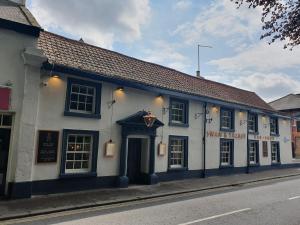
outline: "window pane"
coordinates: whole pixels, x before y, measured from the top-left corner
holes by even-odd
[[[88,172],[91,157],[90,156],[92,149],[92,144],[93,136],[89,135],[73,135],[73,134],[68,136],[68,138],[66,156],[67,161],[66,162],[66,172],[72,173],[81,172]]]
[[[185,140],[180,138],[172,138],[170,141],[170,167],[173,168],[179,168],[184,166],[184,158],[185,144]]]
[[[72,84],[72,86],[70,96],[70,104],[69,109],[72,110],[88,113],[93,113],[94,105],[95,93],[95,89],[94,87],[84,86],[85,85]]]
[[[231,160],[232,156],[231,156],[233,149],[233,142],[232,140],[228,140],[224,139],[222,140],[221,140],[220,157],[221,166],[222,165],[231,165]]]
[[[187,122],[185,120],[185,103],[180,102],[172,101],[171,110],[170,115],[171,113],[171,121],[177,123],[183,123]]]

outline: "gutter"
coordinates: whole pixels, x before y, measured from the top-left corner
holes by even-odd
[[[207,102],[204,102],[204,106],[203,121],[203,126],[204,124],[203,131],[203,178],[207,177],[206,176],[206,125],[207,121],[206,118],[207,106]]]

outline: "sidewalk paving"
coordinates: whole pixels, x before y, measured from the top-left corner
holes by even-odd
[[[137,186],[130,186],[129,188],[121,189],[117,188],[105,189],[58,194],[47,195],[43,196],[35,196],[30,199],[12,200],[0,200],[0,220],[12,219],[29,216],[69,210],[90,207],[113,204],[124,202],[135,201],[141,199],[145,199],[166,196],[211,189],[249,183],[286,177],[300,176],[300,168],[291,168],[289,169],[277,169],[247,174],[239,174],[224,176],[216,176],[205,178],[180,180],[168,182],[163,182],[157,185]]]

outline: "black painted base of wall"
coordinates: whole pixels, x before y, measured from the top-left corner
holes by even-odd
[[[113,176],[109,176],[105,177],[88,177],[76,178],[64,179],[46,180],[27,182],[13,183],[9,183],[8,197],[13,199],[22,198],[29,198],[33,195],[39,195],[48,194],[69,192],[103,188],[120,187],[126,187],[125,182],[128,187],[128,180],[127,182],[123,179],[121,179],[125,177]],[[162,172],[158,173],[149,180],[149,175],[147,184],[154,184],[158,182],[162,182],[176,180],[192,178],[200,178],[208,176],[230,175],[240,173],[249,173],[273,169],[286,168],[291,168],[300,167],[300,164],[278,164],[274,165],[251,167],[235,167],[214,169],[210,169],[206,170],[204,175],[203,170],[186,170],[172,171]]]

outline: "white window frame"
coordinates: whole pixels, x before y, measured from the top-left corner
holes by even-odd
[[[280,162],[279,154],[278,154],[280,147],[279,148],[279,143],[277,142],[271,142],[271,162],[275,164]],[[276,146],[275,148],[273,147]]]
[[[185,152],[186,151],[185,146],[185,139],[181,138],[172,137],[170,140],[170,162],[169,167],[173,169],[174,168],[184,168]],[[174,154],[181,155],[181,157],[174,157]],[[178,162],[180,159],[181,163],[173,163],[176,161]],[[173,141],[178,142],[174,145],[173,146]],[[180,142],[182,143],[179,143]]]
[[[260,150],[256,148],[260,147],[258,146],[259,144],[255,141],[250,141],[249,144],[249,164],[257,164],[258,162],[258,158],[259,156],[257,155],[259,151]],[[251,159],[252,158],[254,159]]]
[[[172,100],[171,105],[171,122],[173,123],[184,124],[185,122],[185,113],[186,107],[184,102],[176,101],[177,100]],[[175,117],[182,117],[182,120],[177,120],[172,118]],[[177,105],[181,105],[182,107],[183,108],[178,107],[174,107],[175,103]],[[181,112],[182,114],[182,115],[178,113]]]
[[[220,116],[221,129],[225,129],[229,130],[234,129],[234,110],[226,109],[221,109],[221,118]]]
[[[70,91],[69,96],[70,94],[69,111],[71,112],[75,112],[89,114],[94,114],[95,112],[95,106],[96,92],[96,88],[92,86],[79,84],[75,83],[71,83]],[[92,111],[83,110],[79,110],[78,107],[80,103],[83,104],[85,104],[85,110],[86,108],[88,103],[87,102],[87,97],[91,97],[93,98],[92,107]],[[76,102],[77,106],[77,109],[73,109],[71,108],[72,102]],[[80,88],[82,88],[83,87],[87,89],[87,93],[80,93]],[[85,96],[85,102],[80,102],[79,100],[79,96]],[[73,92],[73,86],[78,86],[79,90],[79,92]],[[77,101],[73,101],[72,98],[72,94],[76,94],[77,96]],[[91,89],[93,90],[93,94],[88,94],[88,90]]]
[[[234,141],[231,140],[233,139],[221,139],[220,142],[220,166],[232,166],[232,159],[233,155]],[[224,145],[225,144],[227,145]]]
[[[68,174],[84,173],[92,171],[91,170],[92,155],[93,149],[93,135],[85,134],[73,134],[71,133],[67,135],[66,150],[65,155],[66,153],[65,167],[65,173]],[[89,151],[83,151],[85,150],[79,151],[69,151],[69,143],[70,145],[69,138],[70,136],[74,136],[75,138],[75,142],[73,143],[74,142],[70,142],[75,145],[75,149],[76,147],[77,141],[77,137],[83,137],[83,142],[79,144],[84,145],[81,147],[83,147],[87,144],[91,145]],[[74,163],[77,161],[80,161],[82,165],[83,162],[88,162],[88,168],[85,168],[75,169],[73,165],[73,169],[67,169],[67,163],[70,161]],[[89,153],[89,159],[87,160],[82,160],[84,159],[78,160],[76,160],[76,153],[81,155]],[[68,154],[74,154],[74,159],[72,160],[68,160]],[[85,143],[85,137],[90,137],[90,143]]]

